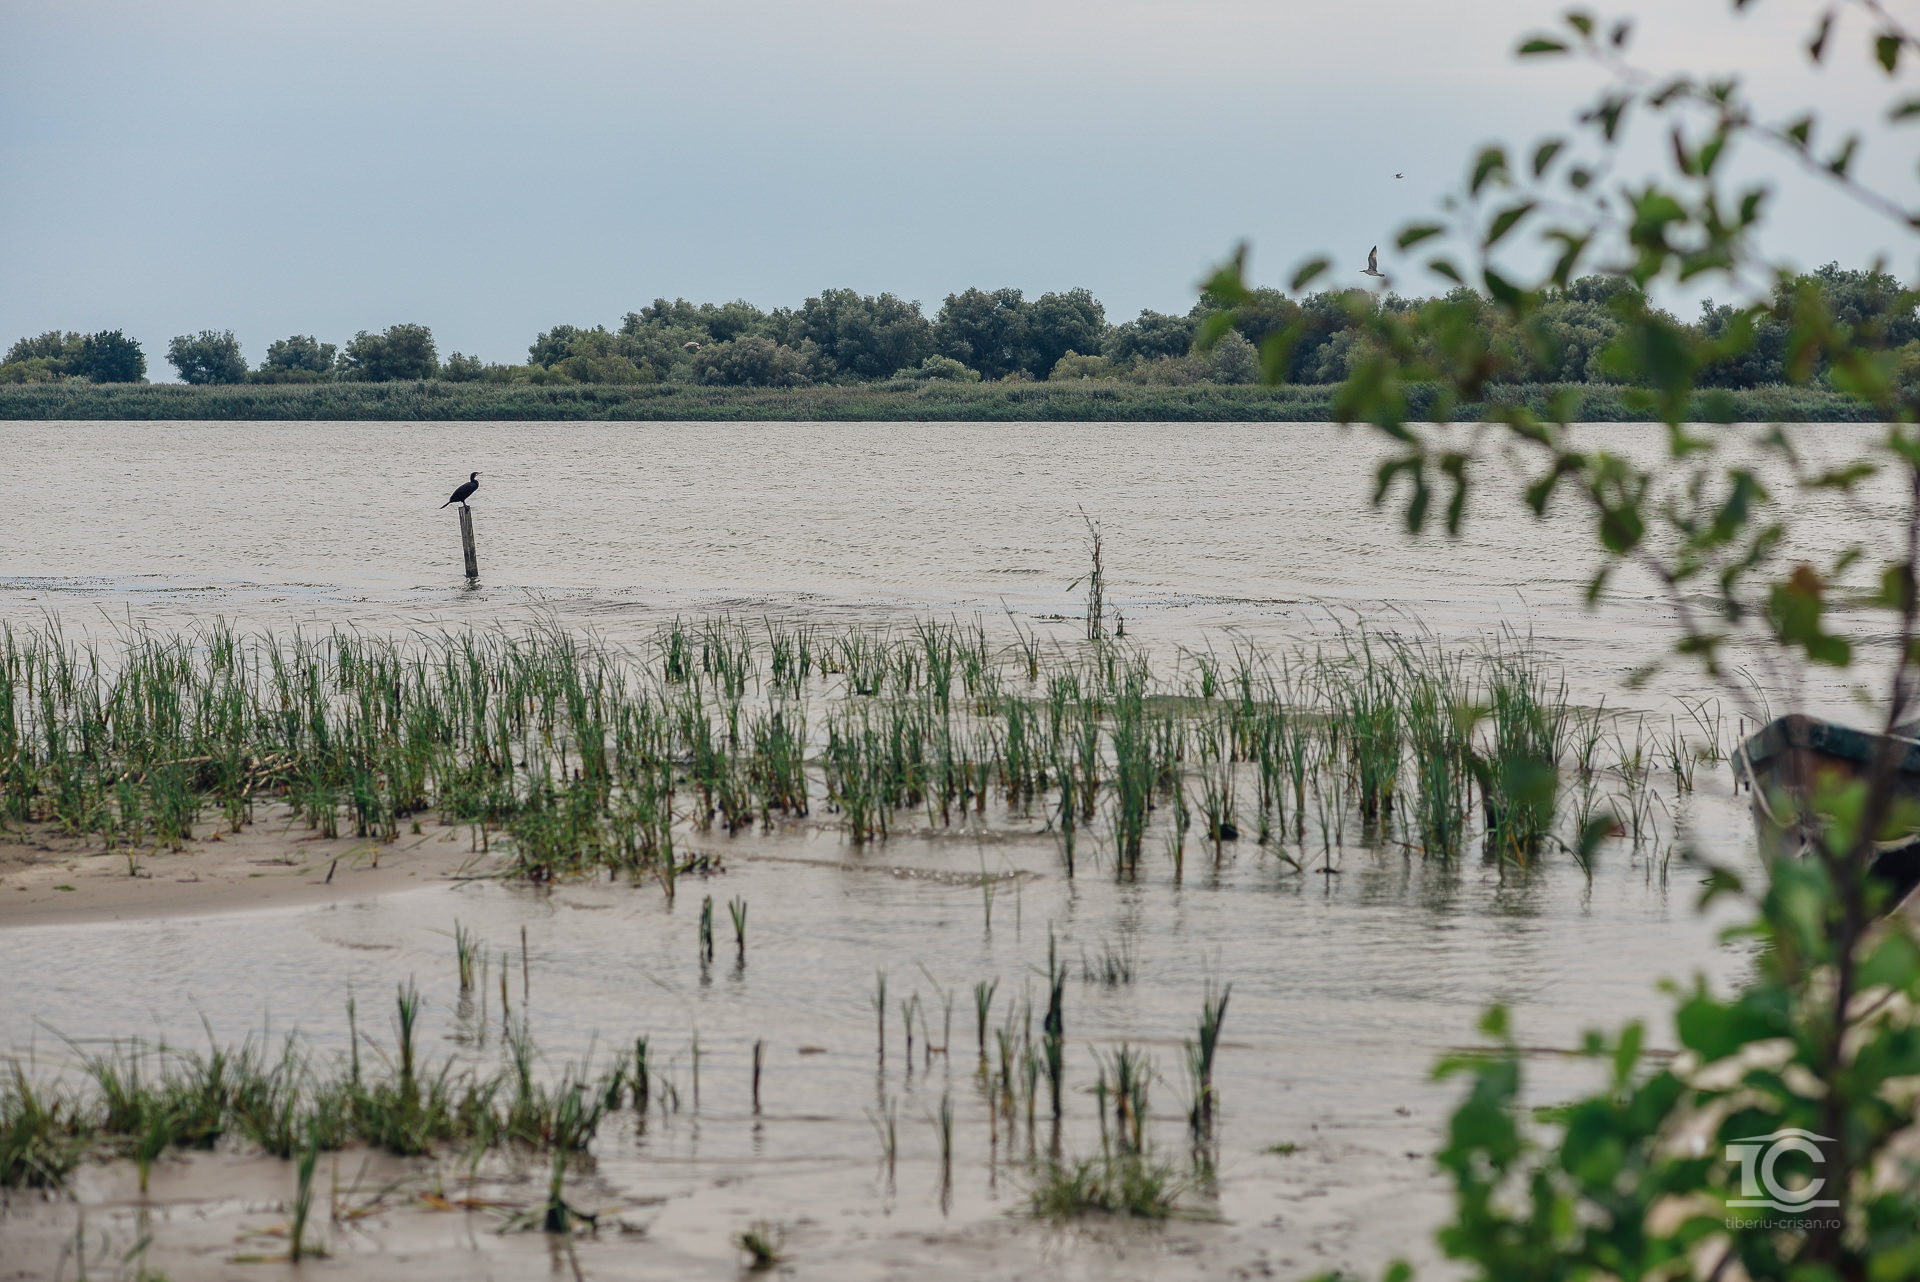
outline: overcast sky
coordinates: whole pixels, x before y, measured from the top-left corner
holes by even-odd
[[[430,324],[441,348],[518,362],[535,333],[556,323],[609,323],[658,296],[792,306],[826,286],[892,291],[927,305],[970,285],[1092,289],[1114,318],[1191,306],[1196,278],[1242,238],[1253,243],[1255,276],[1275,283],[1304,255],[1329,251],[1355,284],[1367,249],[1456,188],[1477,144],[1564,129],[1597,78],[1571,64],[1515,61],[1516,39],[1565,7],[1517,0],[681,0],[341,0],[305,4],[0,0],[0,343],[39,330],[123,328],[145,343],[156,379],[171,334],[231,327],[255,362],[271,339],[299,331],[334,342],[402,320]],[[1779,112],[1814,102],[1861,120],[1887,91],[1851,29],[1826,74],[1810,75],[1800,50],[1818,4],[1761,0],[1736,19],[1727,0],[1637,0],[1640,55],[1653,65],[1742,70]],[[1792,262],[1863,264],[1881,252],[1904,277],[1915,276],[1915,245],[1891,226],[1828,197],[1784,199],[1768,243]],[[1913,134],[1883,139],[1866,172],[1911,199]]]

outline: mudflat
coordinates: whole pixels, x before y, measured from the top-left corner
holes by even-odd
[[[498,865],[495,857],[476,849],[470,830],[428,820],[391,843],[350,836],[328,837],[308,828],[286,806],[257,807],[255,819],[235,831],[223,822],[196,825],[193,838],[177,850],[148,846],[105,848],[97,837],[89,841],[65,836],[47,825],[0,831],[0,929],[47,924],[209,914],[323,903],[413,889],[425,883],[489,876]]]

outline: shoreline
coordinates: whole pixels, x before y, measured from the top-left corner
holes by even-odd
[[[504,384],[434,381],[376,383],[177,385],[63,383],[0,386],[0,421],[345,421],[948,422],[1336,422],[1339,385],[1141,384],[1112,380],[1024,383],[884,382],[774,389],[673,384]],[[1832,391],[1784,386],[1696,392],[1688,416],[1700,422],[1878,422],[1871,407]],[[1611,385],[1578,385],[1576,421],[1629,423],[1654,421],[1634,390]],[[1459,421],[1483,419],[1493,407],[1520,405],[1543,415],[1562,387],[1527,383],[1490,389],[1486,404],[1456,406],[1449,417]],[[1417,384],[1406,389],[1409,417],[1420,419],[1434,409],[1435,388]]]
[[[273,805],[236,833],[219,824],[200,825],[183,851],[105,847],[36,828],[0,832],[0,931],[168,917],[194,917],[314,905],[402,892],[438,882],[449,885],[488,874],[493,858],[472,852],[466,832],[432,822],[390,844],[357,837],[326,838],[303,828],[284,805]]]

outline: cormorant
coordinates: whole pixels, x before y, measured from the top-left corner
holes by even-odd
[[[1367,267],[1362,274],[1374,277],[1384,278],[1385,274],[1377,269],[1377,245],[1370,250]]]
[[[479,486],[477,472],[472,472],[467,482],[459,486],[452,494],[449,500],[442,507],[458,503],[465,507],[469,498],[476,492]]]

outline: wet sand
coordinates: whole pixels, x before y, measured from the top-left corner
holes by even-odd
[[[0,928],[210,914],[339,902],[489,874],[497,862],[472,851],[470,830],[424,819],[419,833],[406,832],[392,844],[354,837],[326,838],[302,824],[282,806],[256,806],[256,819],[235,832],[223,824],[200,824],[182,850],[151,847],[104,849],[97,838],[87,841],[65,837],[45,825],[0,832]]]
[[[729,1238],[761,1217],[717,1172],[693,1198],[621,1198],[619,1189],[590,1174],[575,1180],[569,1196],[599,1213],[598,1225],[567,1238],[521,1227],[515,1220],[544,1197],[544,1171],[489,1162],[471,1182],[465,1170],[352,1149],[321,1159],[307,1241],[323,1245],[328,1255],[303,1259],[293,1276],[368,1279],[372,1282],[462,1282],[480,1278],[731,1279],[750,1275]],[[910,1278],[944,1282],[1144,1282],[1172,1278],[1294,1278],[1327,1268],[1345,1253],[1304,1233],[1297,1247],[1279,1250],[1238,1224],[1180,1221],[1150,1225],[1102,1216],[1059,1225],[1011,1215],[950,1224],[906,1206],[825,1207],[782,1221],[784,1258],[771,1276],[863,1282]],[[176,1282],[257,1278],[283,1268],[294,1183],[290,1164],[254,1155],[177,1153],[156,1164],[144,1196],[131,1161],[86,1168],[75,1181],[75,1199],[17,1199],[7,1214],[0,1282],[76,1276],[76,1240],[85,1240],[88,1277],[133,1276],[135,1263]],[[1392,1215],[1394,1207],[1341,1205],[1332,1217],[1308,1213],[1307,1220]],[[150,1236],[154,1245],[127,1258],[136,1243]],[[1399,1208],[1433,1214],[1431,1204]]]
[[[1560,876],[1503,894],[1497,874],[1408,866],[1401,856],[1349,849],[1336,878],[1298,878],[1248,848],[1175,888],[1163,868],[1135,887],[1095,873],[1067,883],[1049,838],[1005,815],[977,831],[901,830],[879,847],[852,848],[826,813],[769,834],[697,837],[688,852],[720,855],[725,872],[684,880],[677,905],[650,883],[572,882],[538,888],[476,878],[468,831],[431,823],[391,844],[319,839],[266,807],[241,835],[204,830],[186,853],[138,855],[144,877],[128,877],[125,856],[49,837],[0,845],[0,969],[30,962],[50,972],[30,1006],[41,1023],[11,1030],[14,1048],[36,1039],[39,1070],[58,1073],[67,1051],[50,1036],[195,1038],[196,1011],[227,1042],[294,1025],[323,1058],[343,1056],[340,999],[358,992],[370,1046],[391,1043],[379,1005],[395,980],[417,976],[428,999],[429,1057],[486,1067],[499,1049],[473,1045],[474,1019],[449,982],[454,917],[519,964],[519,931],[531,936],[531,1024],[547,1071],[647,1030],[669,1074],[688,1090],[687,1020],[704,1048],[705,1101],[683,1113],[610,1116],[568,1198],[603,1219],[571,1249],[538,1231],[500,1231],[544,1194],[545,1161],[488,1154],[473,1185],[460,1152],[411,1161],[355,1149],[322,1158],[317,1234],[334,1254],[302,1265],[301,1274],[379,1279],[536,1278],[738,1278],[734,1234],[762,1219],[788,1231],[786,1277],[848,1280],[1300,1278],[1337,1267],[1371,1275],[1395,1255],[1437,1266],[1431,1233],[1450,1203],[1431,1157],[1455,1091],[1425,1075],[1437,1052],[1471,1040],[1472,1013],[1493,994],[1517,1001],[1531,1039],[1564,1045],[1591,1013],[1647,1005],[1657,959],[1696,956],[1707,924],[1648,908],[1640,870],[1625,860],[1584,890]],[[875,1070],[869,991],[875,965],[891,967],[896,991],[947,985],[994,973],[1015,993],[1044,957],[1052,925],[1071,960],[1128,931],[1143,973],[1135,986],[1070,983],[1069,1155],[1095,1148],[1090,1055],[1130,1041],[1160,1064],[1151,1119],[1167,1157],[1180,1156],[1179,1046],[1205,975],[1236,983],[1219,1072],[1225,1114],[1217,1193],[1187,1200],[1199,1219],[1152,1225],[1095,1216],[1061,1227],[1025,1214],[1026,1146],[993,1145],[973,1066],[971,1012],[956,1011],[958,1054]],[[72,1275],[76,1233],[90,1242],[90,1275],[106,1276],[136,1242],[151,1240],[142,1264],[179,1282],[259,1276],[253,1257],[282,1250],[294,1169],[230,1139],[215,1153],[168,1153],[143,1199],[130,1162],[83,1163],[66,1195],[15,1194],[0,1217],[0,1280]],[[746,965],[695,966],[691,933],[701,898],[751,900],[754,939]],[[952,1197],[943,1203],[928,1115],[949,1092],[960,1116]],[[899,1101],[901,1151],[896,1181],[883,1177],[867,1112],[884,1096]],[[1598,984],[1590,960],[1619,948],[1626,927],[1654,961]],[[750,1046],[768,1041],[766,1113],[751,1113],[744,1098]],[[982,933],[981,851],[998,884],[995,920]],[[1579,1078],[1556,1056],[1538,1066],[1555,1094]]]

